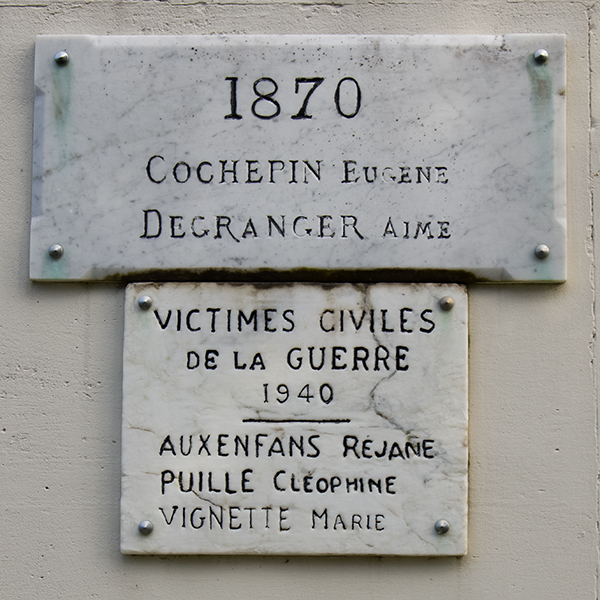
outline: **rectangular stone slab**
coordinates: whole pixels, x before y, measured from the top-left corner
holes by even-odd
[[[252,285],[205,283],[141,284],[130,284],[126,292],[123,396],[121,550],[129,554],[297,554],[464,555],[467,543],[467,293],[461,285],[429,284]],[[435,524],[442,519],[451,525],[447,534],[436,533]],[[140,534],[139,525],[147,520],[154,526],[151,535]],[[455,303],[449,311],[441,308],[448,297]]]
[[[39,280],[152,279],[201,273],[223,278],[223,272],[277,278],[273,271],[294,272],[293,278],[322,279],[335,270],[338,280],[366,277],[467,281],[560,281],[566,278],[565,233],[565,36],[529,35],[487,36],[40,36],[36,43],[33,189],[30,278]],[[533,53],[544,48],[550,56],[546,64],[536,64]],[[64,256],[55,260],[47,251],[54,243],[64,247]],[[58,51],[67,51],[69,63],[60,67],[53,58]],[[534,251],[541,243],[550,249],[550,257],[538,259]]]

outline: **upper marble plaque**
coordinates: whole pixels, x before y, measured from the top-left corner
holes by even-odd
[[[255,273],[257,277],[277,277],[272,271],[294,271],[293,277],[347,276],[466,281],[560,281],[566,279],[565,204],[565,38],[561,35],[510,35],[502,36],[41,36],[36,41],[33,191],[30,278],[44,280],[139,279],[212,272]]]
[[[126,292],[123,382],[121,548],[124,553],[195,554],[327,554],[463,555],[467,548],[467,293],[456,284],[261,285],[204,283],[130,284]]]

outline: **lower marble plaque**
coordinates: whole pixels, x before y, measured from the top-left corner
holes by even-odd
[[[127,287],[125,315],[121,525],[121,550],[128,554],[293,554],[464,555],[467,547],[467,294],[463,286],[426,284],[322,285],[244,285],[209,283],[137,284]]]

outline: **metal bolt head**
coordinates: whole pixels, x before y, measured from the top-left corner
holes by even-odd
[[[66,66],[68,63],[70,58],[67,52],[63,50],[58,52],[57,52],[54,57],[55,62],[60,66]]]
[[[153,301],[152,303],[152,299],[150,296],[144,295],[145,296],[141,296],[138,300],[138,305],[140,309],[144,310],[148,310],[151,308]]]
[[[535,249],[535,256],[539,259],[545,259],[549,256],[550,252],[550,250],[548,246],[544,244],[539,244]]]
[[[435,530],[439,535],[443,535],[447,533],[450,529],[450,525],[448,521],[443,519],[439,519],[435,524]]]
[[[58,260],[59,259],[64,255],[64,249],[61,245],[57,244],[54,244],[50,246],[48,251],[51,258]]]
[[[153,531],[154,528],[152,522],[145,520],[140,523],[138,528],[141,534],[146,536],[150,535]]]
[[[448,311],[452,310],[455,304],[455,302],[453,298],[449,296],[445,296],[439,300],[439,304],[440,308],[444,311]]]
[[[548,61],[549,57],[549,53],[544,49],[538,49],[534,54],[534,59],[536,63],[542,65],[544,64]]]

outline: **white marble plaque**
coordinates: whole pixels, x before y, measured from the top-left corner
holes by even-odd
[[[257,277],[277,277],[272,271],[291,271],[314,280],[334,270],[360,280],[364,271],[408,280],[555,281],[565,280],[565,36],[528,34],[497,36],[42,36],[36,41],[34,151],[30,276],[36,280],[152,279],[180,273],[255,273]],[[549,52],[547,63],[537,64],[533,55],[541,47]],[[68,65],[57,65],[54,54],[64,50],[70,55]],[[61,258],[52,258],[47,249],[57,243],[65,250]],[[535,249],[542,244],[551,249],[548,258],[536,258]]]
[[[137,284],[127,287],[125,317],[121,527],[121,551],[132,554],[318,554],[463,555],[467,549],[467,293],[461,285],[428,284],[322,285],[313,284],[261,285],[203,283]],[[442,519],[451,524],[447,534],[436,533],[435,524]],[[141,534],[138,526],[148,520],[155,527],[150,535]],[[452,310],[443,310],[439,301],[449,296],[455,301]],[[139,298],[150,297],[153,305],[145,311],[139,307]]]

